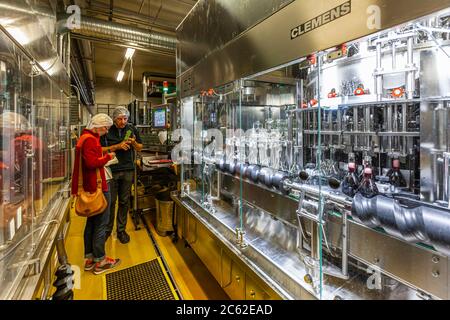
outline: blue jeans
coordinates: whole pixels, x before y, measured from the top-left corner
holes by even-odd
[[[110,182],[111,186],[111,201],[110,216],[107,231],[108,234],[111,234],[113,229],[115,217],[115,210],[117,198],[119,202],[117,213],[117,233],[125,232],[127,221],[127,217],[130,205],[130,198],[131,190],[133,182],[134,175],[134,171],[122,171],[120,172],[113,172],[113,178]]]
[[[84,241],[85,259],[92,259],[96,262],[102,261],[106,256],[105,252],[106,232],[108,224],[109,219],[110,203],[111,205],[110,191],[104,193],[105,197],[107,201],[108,205],[104,212],[95,216],[87,218],[86,225],[84,231]]]

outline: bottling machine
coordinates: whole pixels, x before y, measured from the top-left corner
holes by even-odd
[[[181,164],[181,193],[172,195],[177,204],[178,232],[199,256],[230,297],[238,299],[307,299],[450,299],[450,183],[449,179],[450,141],[448,136],[450,97],[450,1],[393,1],[371,0],[353,1],[331,0],[309,1],[217,1],[199,1],[178,28],[177,70],[181,115],[180,141],[171,156]],[[230,21],[215,25],[214,21]]]

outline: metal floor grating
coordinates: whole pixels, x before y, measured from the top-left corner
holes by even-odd
[[[167,273],[163,270],[161,261],[158,258],[151,261],[128,268],[107,274],[106,275],[106,300],[179,300],[178,296],[170,282]]]

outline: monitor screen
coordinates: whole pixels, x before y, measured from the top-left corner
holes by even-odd
[[[156,128],[166,128],[167,124],[166,113],[166,109],[164,108],[160,109],[155,109],[153,112],[153,127]]]

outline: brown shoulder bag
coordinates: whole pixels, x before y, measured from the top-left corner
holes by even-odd
[[[108,205],[107,201],[104,195],[102,188],[102,180],[100,175],[100,171],[98,168],[96,169],[97,179],[97,188],[94,193],[86,192],[83,187],[82,160],[82,152],[80,149],[79,169],[78,192],[75,201],[75,211],[77,215],[84,217],[91,217],[103,213],[106,209]]]

